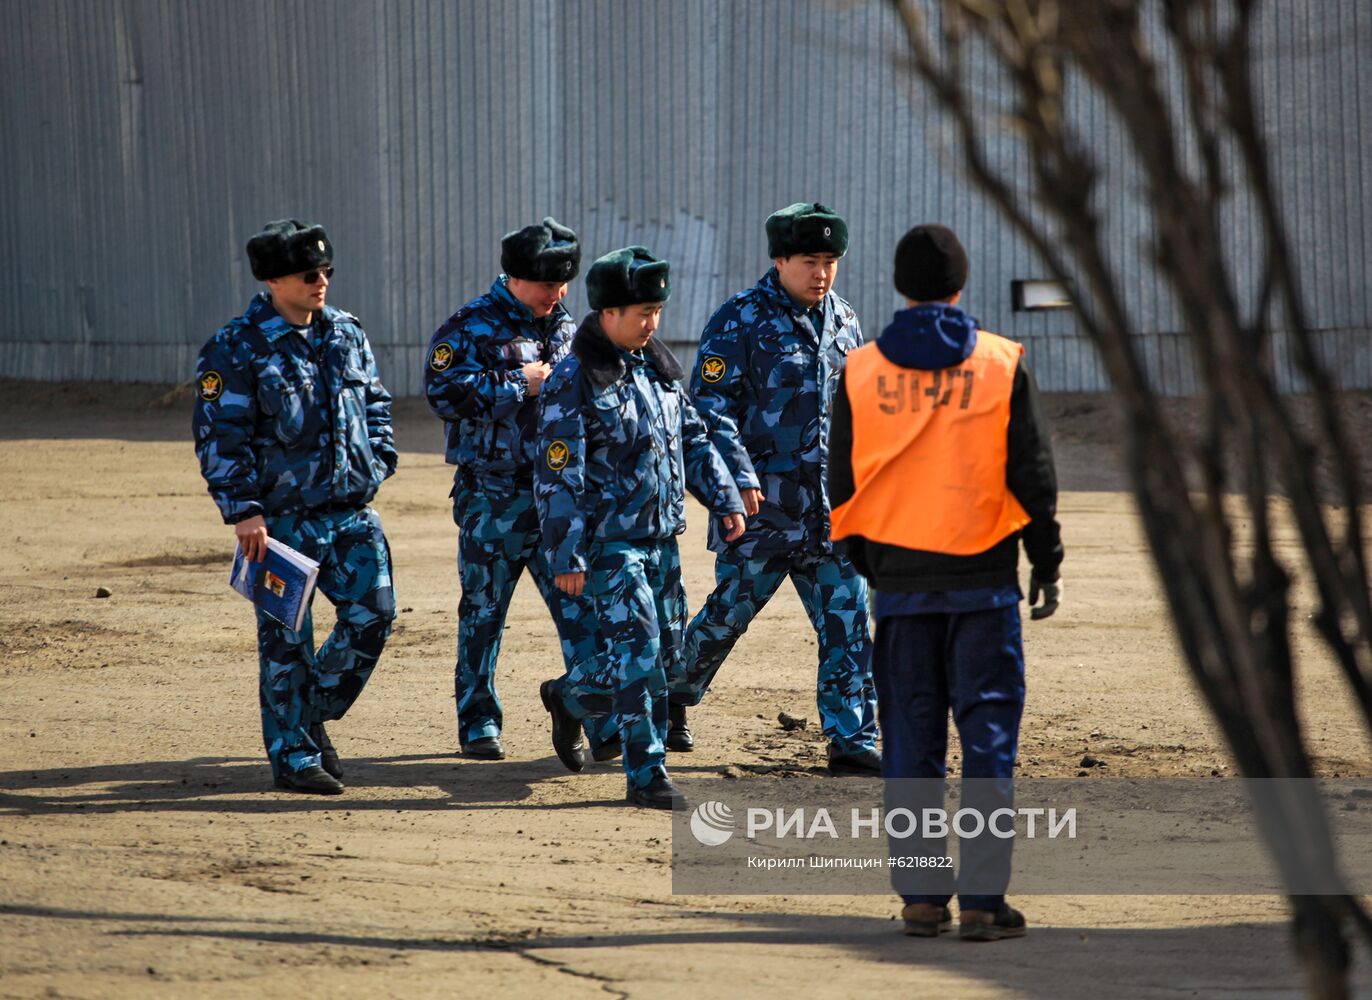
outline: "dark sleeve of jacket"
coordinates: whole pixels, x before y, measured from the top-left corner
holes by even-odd
[[[1055,582],[1059,577],[1059,567],[1064,557],[1060,528],[1056,519],[1057,481],[1048,428],[1043,418],[1035,379],[1021,358],[1013,382],[1008,433],[1007,485],[1032,520],[1022,531],[1024,547],[1036,577],[1045,582]]]
[[[847,392],[845,370],[840,375],[833,399],[830,425],[828,467],[828,485],[831,510],[850,499],[855,491],[852,463],[853,432],[851,407]],[[846,556],[859,572],[870,579],[872,575],[865,561],[865,540],[860,535],[834,542],[836,549]]]

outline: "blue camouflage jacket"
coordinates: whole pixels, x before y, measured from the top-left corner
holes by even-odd
[[[707,429],[679,383],[682,371],[669,349],[651,340],[641,356],[615,347],[602,332],[596,314],[590,314],[575,334],[570,356],[559,365],[542,389],[538,461],[535,466],[535,496],[543,541],[553,574],[585,571],[589,567],[588,548],[593,543],[611,541],[662,541],[685,531],[684,494],[688,486],[699,501],[717,515],[743,512],[742,502],[727,467],[711,443]]]
[[[446,424],[446,461],[480,475],[530,482],[537,448],[537,399],[527,394],[527,382],[520,368],[531,361],[543,361],[554,366],[565,357],[577,325],[561,304],[546,318],[534,319],[532,312],[511,294],[502,274],[486,293],[460,308],[431,338],[424,369],[425,396],[430,407]]]
[[[382,481],[394,473],[397,462],[390,413],[391,397],[380,382],[374,356],[358,318],[327,305],[316,317],[319,350],[277,313],[265,291],[254,297],[244,314],[224,326],[203,347],[197,363],[197,396],[193,417],[193,435],[202,473],[225,522],[234,523],[258,514],[292,513],[328,506],[362,506],[371,500]]]
[[[832,292],[808,314],[784,290],[774,267],[754,286],[733,296],[711,316],[703,333],[690,386],[697,408],[711,429],[713,442],[727,461],[740,489],[761,488],[765,499],[740,539],[726,544],[712,522],[709,548],[753,559],[800,551],[828,553],[833,550],[829,539],[828,442],[833,396],[847,355],[864,341],[852,306]]]

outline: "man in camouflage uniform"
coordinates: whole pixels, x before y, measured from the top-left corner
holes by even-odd
[[[589,594],[614,671],[614,697],[571,679],[545,681],[540,692],[552,719],[554,749],[570,770],[580,771],[584,758],[575,744],[578,720],[613,706],[621,727],[630,803],[669,810],[678,793],[666,773],[663,739],[667,723],[667,682],[678,669],[686,605],[675,536],[684,531],[684,492],[687,488],[720,519],[719,532],[728,540],[744,531],[743,505],[726,466],[710,442],[707,430],[678,381],[682,373],[670,350],[653,339],[662,306],[670,295],[669,266],[637,245],[610,253],[594,262],[586,278],[591,312],[575,334],[570,356],[555,369],[543,395],[535,492],[547,559],[559,588],[572,595]]]
[[[457,466],[452,493],[454,522],[459,526],[458,567],[461,586],[455,679],[459,745],[466,756],[484,760],[503,759],[503,714],[495,683],[495,670],[509,604],[526,564],[553,617],[569,675],[591,679],[597,670],[597,638],[589,600],[572,597],[555,589],[540,544],[532,481],[536,445],[537,397],[552,366],[565,357],[576,325],[561,302],[579,269],[580,247],[574,232],[549,218],[503,237],[500,274],[487,293],[461,307],[432,337],[424,368],[425,396],[431,408],[446,424],[446,461]],[[595,759],[610,759],[618,754],[618,732],[613,719],[599,719],[587,724]]]
[[[299,792],[340,794],[342,768],[323,723],[341,718],[360,694],[378,660],[395,616],[389,550],[378,515],[366,505],[396,468],[388,391],[381,384],[369,342],[356,317],[324,304],[331,274],[332,248],[323,228],[287,219],[269,224],[246,245],[253,275],[269,288],[205,344],[199,356],[193,434],[202,472],[225,523],[232,524],[246,559],[263,560],[269,535],[320,563],[318,587],[336,607],[336,627],[316,651],[309,615],[299,633],[258,611],[262,733],[277,787]]]
[[[711,530],[710,546],[717,554],[717,586],[688,628],[684,649],[685,675],[672,685],[668,749],[689,750],[694,746],[686,723],[686,706],[698,704],[733,645],[789,575],[819,638],[817,702],[828,745],[829,770],[835,774],[880,774],[880,758],[876,750],[875,696],[871,675],[866,582],[830,544],[827,484],[828,438],[833,394],[847,354],[863,343],[858,321],[850,305],[831,291],[839,260],[848,247],[845,220],[818,203],[799,203],[774,213],[765,223],[774,266],[756,285],[732,297],[711,317],[702,336],[691,386],[697,408],[711,428],[713,441],[730,465],[750,519],[746,533],[733,543]]]

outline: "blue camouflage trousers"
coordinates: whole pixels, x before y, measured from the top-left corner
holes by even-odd
[[[601,669],[594,609],[589,597],[573,598],[556,588],[543,550],[532,489],[507,479],[477,477],[459,468],[453,490],[453,518],[459,528],[458,567],[461,590],[454,683],[460,743],[501,734],[504,716],[496,688],[495,673],[509,603],[526,565],[551,614],[560,642],[567,676],[609,695],[612,682],[608,669]],[[584,724],[593,748],[618,735],[614,719],[597,716]]]
[[[308,613],[299,633],[258,611],[257,617],[260,670],[260,698],[263,738],[274,776],[320,765],[320,751],[306,732],[312,725],[342,718],[363,690],[380,656],[396,613],[389,549],[378,515],[369,508],[350,511],[266,515],[268,535],[319,562],[318,590],[335,605],[336,625],[317,651],[314,644],[312,611]]]
[[[836,554],[800,553],[745,559],[725,552],[716,558],[716,587],[687,629],[684,646],[684,672],[672,685],[671,702],[686,705],[698,705],[730,651],[789,575],[817,635],[819,652],[817,702],[824,734],[845,754],[876,746],[876,698],[871,673],[867,583],[849,562]]]
[[[631,790],[646,787],[658,772],[664,774],[668,679],[679,671],[686,606],[677,542],[674,538],[659,542],[603,542],[591,546],[586,583],[613,671],[613,693],[565,679],[555,688],[572,716],[583,719],[612,709],[619,722],[624,749],[623,764]]]

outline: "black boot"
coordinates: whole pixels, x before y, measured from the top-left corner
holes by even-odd
[[[557,756],[568,769],[574,772],[582,771],[585,763],[584,744],[580,722],[568,712],[555,688],[556,680],[547,680],[540,685],[540,696],[544,706],[550,714],[552,725],[552,743]]]
[[[461,744],[461,749],[464,756],[480,760],[504,760],[505,754],[501,740],[498,736],[478,738]]]
[[[832,776],[881,776],[881,757],[877,750],[871,748],[850,752],[843,752],[834,743],[830,743],[828,749],[828,770]]]
[[[669,727],[664,743],[667,750],[675,752],[692,752],[695,746],[692,734],[687,723],[687,706],[669,703],[668,710]]]
[[[309,727],[308,734],[321,753],[321,765],[324,770],[335,779],[341,779],[343,775],[340,759],[334,746],[326,733],[323,723],[316,723]]]
[[[647,786],[637,789],[629,787],[626,798],[628,802],[642,807],[666,810],[671,810],[678,799],[685,804],[685,798],[664,772],[658,771]]]
[[[343,793],[344,786],[320,766],[313,766],[297,772],[284,772],[275,779],[275,787],[296,792],[327,795],[338,795]]]

